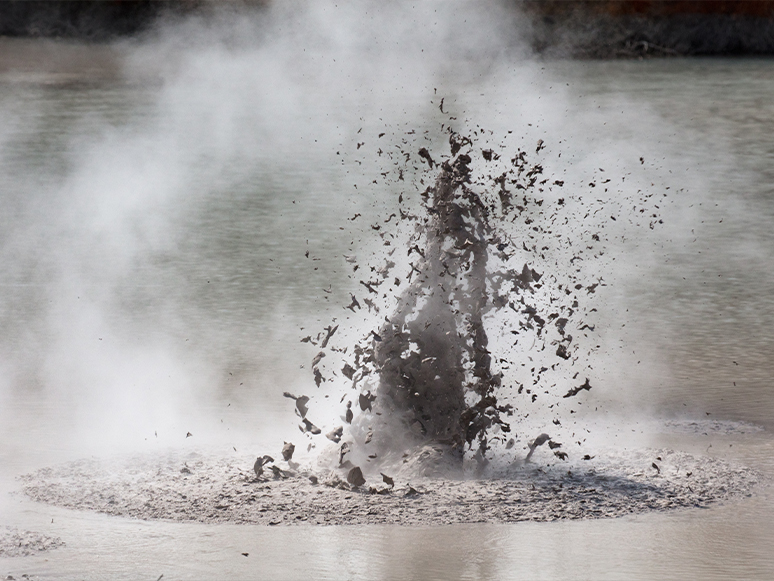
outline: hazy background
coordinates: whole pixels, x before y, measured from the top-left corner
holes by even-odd
[[[772,571],[770,492],[724,506],[611,520],[426,528],[390,527],[244,527],[133,521],[36,504],[6,493],[18,489],[17,474],[76,458],[125,452],[214,449],[234,456],[277,452],[284,438],[302,444],[284,390],[313,395],[311,410],[324,410],[326,391],[316,389],[308,365],[317,350],[298,341],[336,319],[345,329],[349,291],[357,287],[342,254],[363,255],[378,242],[369,221],[394,205],[399,191],[379,177],[387,162],[376,151],[401,144],[408,131],[429,131],[431,152],[441,147],[438,127],[452,116],[458,130],[488,129],[532,153],[539,138],[547,147],[537,157],[569,196],[600,199],[620,213],[606,228],[609,251],[597,267],[608,285],[597,292],[599,352],[592,360],[594,389],[582,397],[600,413],[586,418],[597,440],[621,442],[620,434],[663,430],[653,416],[752,421],[771,429],[774,416],[773,366],[774,274],[773,262],[774,61],[760,59],[573,61],[535,59],[521,46],[519,16],[492,2],[342,3],[281,1],[262,13],[232,11],[163,25],[147,36],[106,44],[0,38],[0,523],[64,538],[68,547],[38,557],[3,560],[8,571],[63,579],[146,578],[256,577],[379,578],[642,578],[769,579]],[[656,444],[733,459],[772,474],[772,442],[766,432],[742,435],[716,432],[662,435]],[[659,229],[629,227],[626,199],[640,190],[664,197]],[[322,428],[337,419],[318,416]]]
[[[2,40],[0,91],[0,192],[3,208],[0,232],[0,395],[5,455],[58,450],[67,456],[156,446],[247,445],[298,435],[283,391],[314,392],[308,364],[315,351],[298,340],[343,316],[353,281],[341,256],[374,244],[367,220],[395,202],[399,190],[376,179],[385,162],[376,149],[399,144],[406,131],[431,129],[432,145],[440,147],[439,125],[452,115],[457,129],[484,127],[498,137],[513,130],[512,140],[531,152],[539,138],[547,143],[541,158],[549,174],[566,182],[564,193],[613,200],[642,192],[666,193],[658,231],[610,224],[611,248],[598,273],[610,284],[601,296],[600,355],[594,361],[594,400],[613,413],[706,414],[769,424],[774,400],[769,387],[772,309],[770,154],[768,99],[773,77],[768,61],[542,61],[531,57],[519,40],[519,15],[495,3],[366,3],[344,7],[332,2],[284,2],[257,13],[229,10],[160,27],[144,37],[101,46],[42,40]],[[607,193],[586,184],[606,178],[619,185]],[[359,211],[362,223],[346,220]]]

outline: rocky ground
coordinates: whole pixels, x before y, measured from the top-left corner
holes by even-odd
[[[34,500],[79,510],[85,510],[138,519],[272,525],[312,524],[325,525],[368,524],[431,525],[480,522],[502,523],[615,517],[646,512],[703,507],[751,494],[763,478],[755,471],[717,459],[668,450],[647,449],[631,451],[611,451],[573,462],[515,463],[484,479],[409,478],[410,470],[395,470],[394,486],[388,485],[378,473],[366,474],[367,482],[359,488],[346,483],[346,474],[285,469],[281,474],[257,477],[253,471],[254,458],[226,458],[217,454],[142,456],[112,460],[84,460],[49,468],[21,477],[24,493]]]

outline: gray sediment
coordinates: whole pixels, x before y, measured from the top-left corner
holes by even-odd
[[[30,556],[58,548],[66,544],[58,537],[52,537],[38,532],[23,530],[13,527],[0,527],[0,557],[6,558],[13,557],[23,557]]]
[[[716,458],[700,457],[677,451],[644,449],[635,451],[601,451],[592,460],[539,464],[517,462],[484,479],[429,477],[417,475],[413,457],[393,473],[394,487],[377,474],[368,476],[366,484],[355,488],[347,483],[343,473],[283,469],[281,476],[256,478],[250,457],[223,458],[223,454],[196,455],[137,456],[111,460],[85,460],[43,469],[22,477],[23,492],[33,500],[67,508],[147,520],[268,525],[355,525],[360,524],[439,525],[480,522],[501,523],[606,518],[649,512],[706,507],[751,495],[764,479],[757,471]]]

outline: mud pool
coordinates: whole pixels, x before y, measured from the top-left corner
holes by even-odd
[[[299,43],[292,32],[267,44],[252,43],[249,21],[227,43],[215,29],[197,28],[133,44],[82,46],[41,40],[33,52],[58,58],[0,63],[0,109],[8,122],[0,129],[2,220],[0,439],[0,575],[38,579],[178,579],[211,577],[357,579],[654,578],[769,579],[774,568],[770,477],[774,476],[772,327],[774,323],[771,167],[774,65],[770,60],[679,59],[605,62],[536,61],[500,51],[490,22],[456,54],[456,69],[446,67],[442,21],[425,46],[405,41],[397,52],[365,51],[355,31],[368,19],[338,13],[343,33]],[[426,481],[395,469],[395,489],[374,495],[300,479],[253,481],[252,461],[292,440],[305,467],[324,446],[301,432],[283,391],[307,394],[323,434],[341,424],[339,394],[316,387],[308,364],[315,351],[299,339],[349,315],[344,307],[359,286],[343,256],[369,254],[376,236],[368,225],[385,214],[391,192],[379,181],[380,132],[422,131],[440,124],[439,95],[445,111],[470,130],[514,131],[531,149],[540,140],[565,193],[602,198],[605,178],[636,190],[669,192],[662,231],[616,230],[602,268],[607,286],[597,291],[605,312],[597,326],[591,389],[560,415],[524,404],[499,480]],[[303,495],[293,510],[255,513],[217,498],[227,483],[273,501]],[[526,473],[519,461],[530,438],[557,428],[551,419],[561,419],[569,461],[540,447]],[[312,526],[314,490],[329,506],[327,526]],[[194,515],[178,496],[186,485],[207,510]],[[300,29],[324,30],[332,17],[320,10]],[[621,477],[640,492],[628,497],[602,476]],[[9,55],[30,45],[4,39]],[[269,525],[292,514],[300,526]],[[367,487],[390,488],[366,472]],[[374,28],[377,44],[390,40]],[[401,39],[417,38],[410,26]]]

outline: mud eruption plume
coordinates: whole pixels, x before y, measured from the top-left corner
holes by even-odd
[[[344,392],[342,423],[326,434],[337,446],[333,463],[346,470],[393,465],[409,457],[422,474],[460,468],[466,458],[474,460],[478,470],[485,468],[497,449],[512,450],[518,435],[512,431],[512,421],[528,417],[522,406],[533,405],[540,396],[554,417],[551,426],[560,431],[559,407],[594,387],[585,373],[596,344],[597,308],[588,308],[602,282],[599,260],[606,254],[606,241],[622,228],[616,218],[633,199],[628,196],[584,199],[582,194],[559,198],[565,181],[545,177],[542,163],[531,162],[524,150],[505,156],[503,143],[496,150],[478,146],[485,138],[483,129],[469,138],[446,127],[449,153],[440,155],[403,138],[398,152],[384,153],[392,165],[386,173],[400,189],[398,211],[370,226],[381,237],[381,250],[374,250],[367,265],[353,256],[344,256],[360,289],[344,308],[351,323],[342,327],[335,319],[316,336],[301,339],[321,350],[312,358],[312,371],[317,388],[340,373],[357,393],[353,399]],[[652,193],[639,192],[629,222],[632,226],[659,224]],[[356,343],[348,330],[360,316],[369,332]],[[558,442],[552,441],[553,454],[562,461],[569,457]],[[412,180],[421,200],[413,204],[406,179]],[[298,427],[308,436],[316,434],[305,425]],[[540,139],[534,153],[539,154],[546,146]],[[541,432],[521,434],[527,442]],[[583,185],[593,191],[595,182]]]
[[[435,184],[426,191],[428,218],[424,251],[417,246],[410,248],[417,254],[416,277],[399,299],[397,310],[380,330],[374,353],[380,380],[377,392],[382,408],[390,414],[401,415],[417,441],[427,440],[450,445],[461,459],[463,444],[478,440],[480,452],[485,453],[487,446],[486,429],[494,423],[499,423],[505,432],[511,429],[499,416],[510,411],[508,407],[498,407],[495,392],[501,378],[492,373],[487,333],[481,320],[489,305],[487,287],[490,276],[487,271],[490,239],[494,232],[488,218],[491,212],[476,193],[469,188],[471,157],[460,153],[452,162],[444,161]],[[466,394],[475,394],[479,400],[474,405],[466,405]],[[452,133],[451,140],[453,150],[460,147]]]

